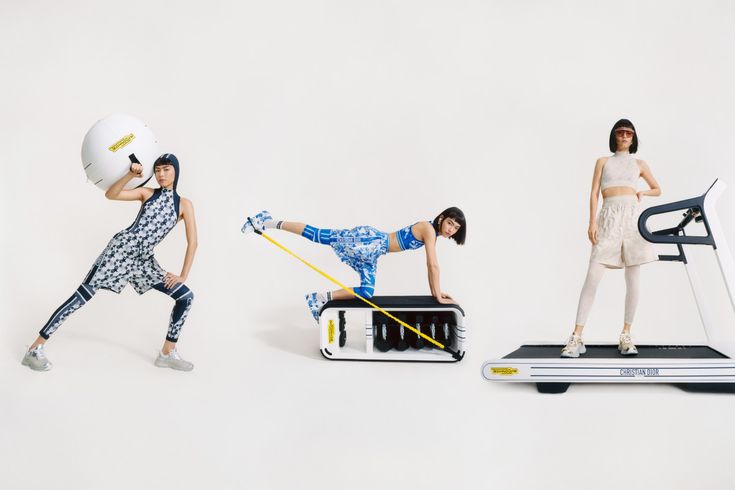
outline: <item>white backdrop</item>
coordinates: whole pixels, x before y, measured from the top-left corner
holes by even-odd
[[[700,195],[717,176],[735,186],[730,144],[735,123],[734,7],[728,2],[445,2],[439,1],[107,2],[4,1],[0,6],[0,158],[4,164],[0,352],[0,487],[5,488],[539,488],[692,488],[728,488],[734,475],[729,459],[734,397],[686,394],[670,386],[574,386],[563,396],[540,396],[532,386],[491,385],[480,378],[480,364],[534,338],[562,342],[571,328],[590,250],[586,238],[588,194],[595,158],[606,154],[609,128],[619,117],[629,117],[639,130],[640,151],[662,186],[664,196],[644,202],[646,206]],[[332,228],[368,224],[389,231],[435,214],[449,205],[461,206],[468,218],[468,242],[463,248],[443,240],[439,246],[442,288],[460,301],[470,326],[469,354],[456,366],[326,362],[319,356],[317,332],[302,294],[330,288],[327,282],[261,239],[238,233],[244,215],[266,208],[276,216]],[[197,296],[179,344],[182,354],[197,365],[189,374],[154,369],[152,362],[165,332],[171,301],[161,294],[100,293],[60,329],[46,349],[55,366],[50,373],[35,373],[19,365],[24,349],[53,310],[72,293],[110,237],[133,221],[138,205],[108,201],[84,176],[79,156],[83,134],[98,119],[112,112],[128,112],[149,123],[162,147],[181,159],[180,193],[194,201],[201,243],[188,283]],[[677,264],[654,264],[643,268],[643,296],[633,335],[638,342],[679,343],[704,340],[684,272]],[[428,294],[423,251],[382,257],[377,294]],[[622,322],[623,273],[608,272],[585,333],[588,341],[615,341]],[[282,233],[277,238],[346,282],[357,278],[325,248]],[[186,245],[181,224],[156,250],[159,263],[178,273]],[[721,200],[720,214],[730,242],[735,244],[735,188]],[[702,274],[715,280],[711,262]]]

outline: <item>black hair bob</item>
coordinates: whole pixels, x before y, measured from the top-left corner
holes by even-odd
[[[450,218],[456,221],[460,226],[459,230],[449,238],[455,241],[459,245],[463,245],[465,242],[467,227],[466,219],[464,214],[458,207],[448,207],[433,220],[432,224],[436,232],[439,233],[441,220],[444,219]]]
[[[629,152],[632,154],[636,153],[638,148],[638,137],[637,132],[633,124],[630,120],[626,119],[621,119],[616,122],[611,130],[609,138],[609,148],[612,153],[617,152],[617,143],[616,139],[615,134],[616,129],[621,128],[631,128],[634,132],[632,142],[629,148]]]
[[[159,156],[154,163],[154,167],[162,165],[172,165],[178,168],[179,163],[177,158],[174,154],[166,153]]]

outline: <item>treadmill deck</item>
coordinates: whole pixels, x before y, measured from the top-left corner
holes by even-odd
[[[623,355],[619,353],[616,343],[609,345],[586,345],[587,352],[577,359],[729,359],[725,355],[707,346],[698,345],[694,346],[680,345],[637,345],[638,355]],[[524,345],[502,358],[504,359],[559,359],[563,345]],[[564,361],[574,361],[574,358],[565,358]]]

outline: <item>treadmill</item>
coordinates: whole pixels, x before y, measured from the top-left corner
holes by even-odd
[[[637,345],[639,355],[625,357],[617,350],[617,344],[601,345],[586,345],[587,351],[578,358],[560,358],[562,344],[523,345],[502,358],[487,361],[481,366],[484,379],[497,382],[533,382],[540,393],[564,393],[571,383],[675,383],[693,391],[735,391],[735,326],[712,318],[706,310],[698,277],[685,252],[687,246],[709,246],[714,251],[731,306],[735,312],[735,266],[716,212],[716,204],[727,185],[717,179],[704,194],[698,197],[652,207],[640,213],[638,225],[641,234],[648,242],[675,245],[678,251],[677,255],[659,255],[659,260],[682,264],[686,270],[707,339],[706,345]],[[674,227],[651,232],[647,224],[650,217],[683,210],[683,219]],[[693,222],[703,224],[707,235],[687,235],[685,230]]]

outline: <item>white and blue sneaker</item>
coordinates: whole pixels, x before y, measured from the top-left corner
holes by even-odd
[[[306,295],[305,296],[309,309],[312,315],[317,322],[319,322],[319,317],[321,309],[327,302],[327,298],[321,293],[314,292]]]
[[[273,220],[269,212],[264,210],[252,217],[248,217],[246,221],[241,228],[241,232],[245,234],[256,231],[260,233],[264,231],[265,227],[265,222]]]

